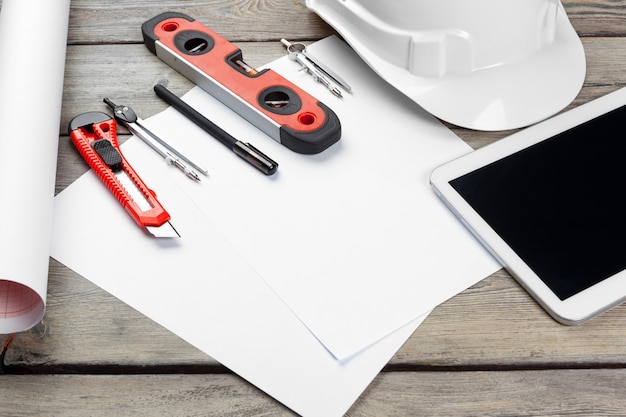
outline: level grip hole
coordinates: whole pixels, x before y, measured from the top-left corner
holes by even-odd
[[[306,125],[310,125],[314,124],[316,120],[316,116],[312,113],[306,112],[299,115],[298,116],[298,121],[302,124]]]
[[[178,23],[174,22],[166,22],[162,27],[162,29],[166,32],[173,32],[177,30],[179,26]]]

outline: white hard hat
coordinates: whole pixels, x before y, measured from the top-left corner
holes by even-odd
[[[527,126],[553,115],[564,108],[576,97],[584,81],[586,66],[583,47],[559,0],[305,0],[307,6],[334,27],[364,60],[385,80],[438,118],[459,126],[480,130],[502,130]]]

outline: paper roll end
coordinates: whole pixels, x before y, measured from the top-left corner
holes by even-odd
[[[0,334],[9,334],[24,331],[38,324],[43,317],[45,312],[45,305],[44,301],[37,292],[25,285],[12,281],[0,279]]]

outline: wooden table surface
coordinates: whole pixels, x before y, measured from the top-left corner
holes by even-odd
[[[620,306],[582,326],[566,327],[550,318],[506,272],[501,270],[438,307],[402,347],[349,411],[348,416],[451,416],[626,415],[626,306]],[[59,263],[51,260],[47,314],[39,325],[16,336],[6,350],[0,372],[0,416],[79,415],[102,416],[288,416],[292,412],[209,357]],[[63,189],[88,169],[70,144],[66,127],[70,117],[88,110],[106,110],[101,97],[109,96],[131,104],[144,119],[164,109],[166,104],[155,98],[151,88],[157,79],[169,78],[171,90],[182,94],[193,85],[150,54],[141,41],[140,23],[166,10],[187,13],[240,46],[248,63],[256,67],[285,54],[278,39],[313,41],[333,33],[332,29],[297,0],[118,0],[112,1],[72,0],[59,148],[57,192]],[[566,10],[585,47],[588,67],[584,86],[572,107],[623,87],[626,81],[626,0],[563,0]],[[475,149],[500,138],[511,132],[485,133],[453,128]],[[3,334],[0,344],[9,338]]]

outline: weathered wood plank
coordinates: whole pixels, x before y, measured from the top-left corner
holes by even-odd
[[[111,2],[96,2],[88,0],[73,0],[70,18],[69,39],[70,44],[83,43],[121,43],[142,42],[140,27],[144,21],[165,11],[176,11],[188,14],[227,38],[236,41],[258,41],[277,40],[283,37],[297,39],[318,39],[332,33],[332,29],[298,0],[283,1],[279,0],[244,0],[236,2],[225,0],[203,1],[166,1],[156,4],[150,0],[126,0]],[[624,35],[626,31],[626,0],[561,0],[574,27],[580,34],[588,36],[609,36]]]
[[[73,0],[72,4],[68,40],[69,44],[98,43],[143,43],[141,28],[143,22],[161,13],[173,11],[184,13],[199,21],[219,34],[233,41],[249,41],[278,40],[282,37],[297,39],[317,39],[333,32],[329,26],[297,0],[248,0],[236,1],[224,0],[202,1],[169,1],[155,2],[151,0],[117,0],[113,2],[96,2],[88,0]]]
[[[436,308],[399,351],[390,363],[392,369],[409,369],[435,367],[496,369],[573,367],[600,366],[624,366],[626,362],[626,342],[623,327],[626,322],[626,306],[622,305],[580,326],[564,326],[553,320],[505,271],[500,271]]]
[[[68,44],[121,43],[142,43],[141,23],[163,12],[174,11],[187,14],[229,39],[236,41],[260,41],[277,40],[283,37],[295,39],[318,39],[334,32],[330,27],[299,0],[243,0],[235,2],[227,0],[162,1],[157,4],[151,0],[118,0],[114,2],[95,2],[91,0],[73,0],[71,4]],[[581,36],[624,36],[626,32],[626,0],[561,0],[574,27]]]
[[[626,25],[624,24],[626,17],[626,2],[622,0],[561,0],[573,26],[578,33],[583,36],[624,36],[626,33]]]
[[[217,362],[135,310],[82,277],[55,261],[51,260],[48,295],[47,312],[45,318],[33,329],[17,334],[6,355],[5,363],[9,368],[40,367],[37,372],[85,372],[85,366],[99,366],[102,372],[108,367],[145,366],[167,366],[176,367],[180,370],[190,365],[206,368],[219,367],[224,370]],[[0,343],[8,336],[0,336]],[[21,369],[11,369],[10,372],[17,372]]]
[[[40,375],[35,376],[21,375],[5,375],[0,378],[0,414],[6,417],[41,416],[93,416],[130,416],[139,417],[170,416],[213,416],[217,417],[238,416],[293,416],[294,414],[278,402],[236,376],[228,375],[151,375],[135,376],[113,375],[100,376]]]
[[[623,379],[626,374],[625,369],[613,370],[568,370],[546,371],[490,372],[432,372],[383,373],[378,376],[346,416],[427,416],[431,417],[470,416],[623,416],[626,409],[626,402],[623,392]]]
[[[495,372],[400,372],[380,374],[349,411],[346,416],[388,417],[393,416],[515,416],[561,415],[580,416],[623,416],[626,408],[626,400],[623,394],[624,369],[606,370],[574,370]],[[82,416],[145,416],[164,415],[172,417],[183,416],[288,416],[295,415],[277,402],[235,376],[229,375],[106,375],[4,375],[0,384],[1,410],[4,416],[38,416],[45,415]]]
[[[522,369],[599,366],[626,366],[626,306],[620,306],[582,326],[562,326],[548,316],[503,270],[438,307],[391,360],[387,370],[454,369]],[[108,372],[109,367],[128,367],[130,372],[142,372],[131,367],[160,367],[187,372],[196,364],[198,372],[212,372],[221,368],[215,361],[89,282],[53,261],[49,289],[49,306],[45,320],[30,331],[19,333],[7,353],[6,363],[14,373],[27,366],[34,372],[79,372],[95,366],[99,372]]]

